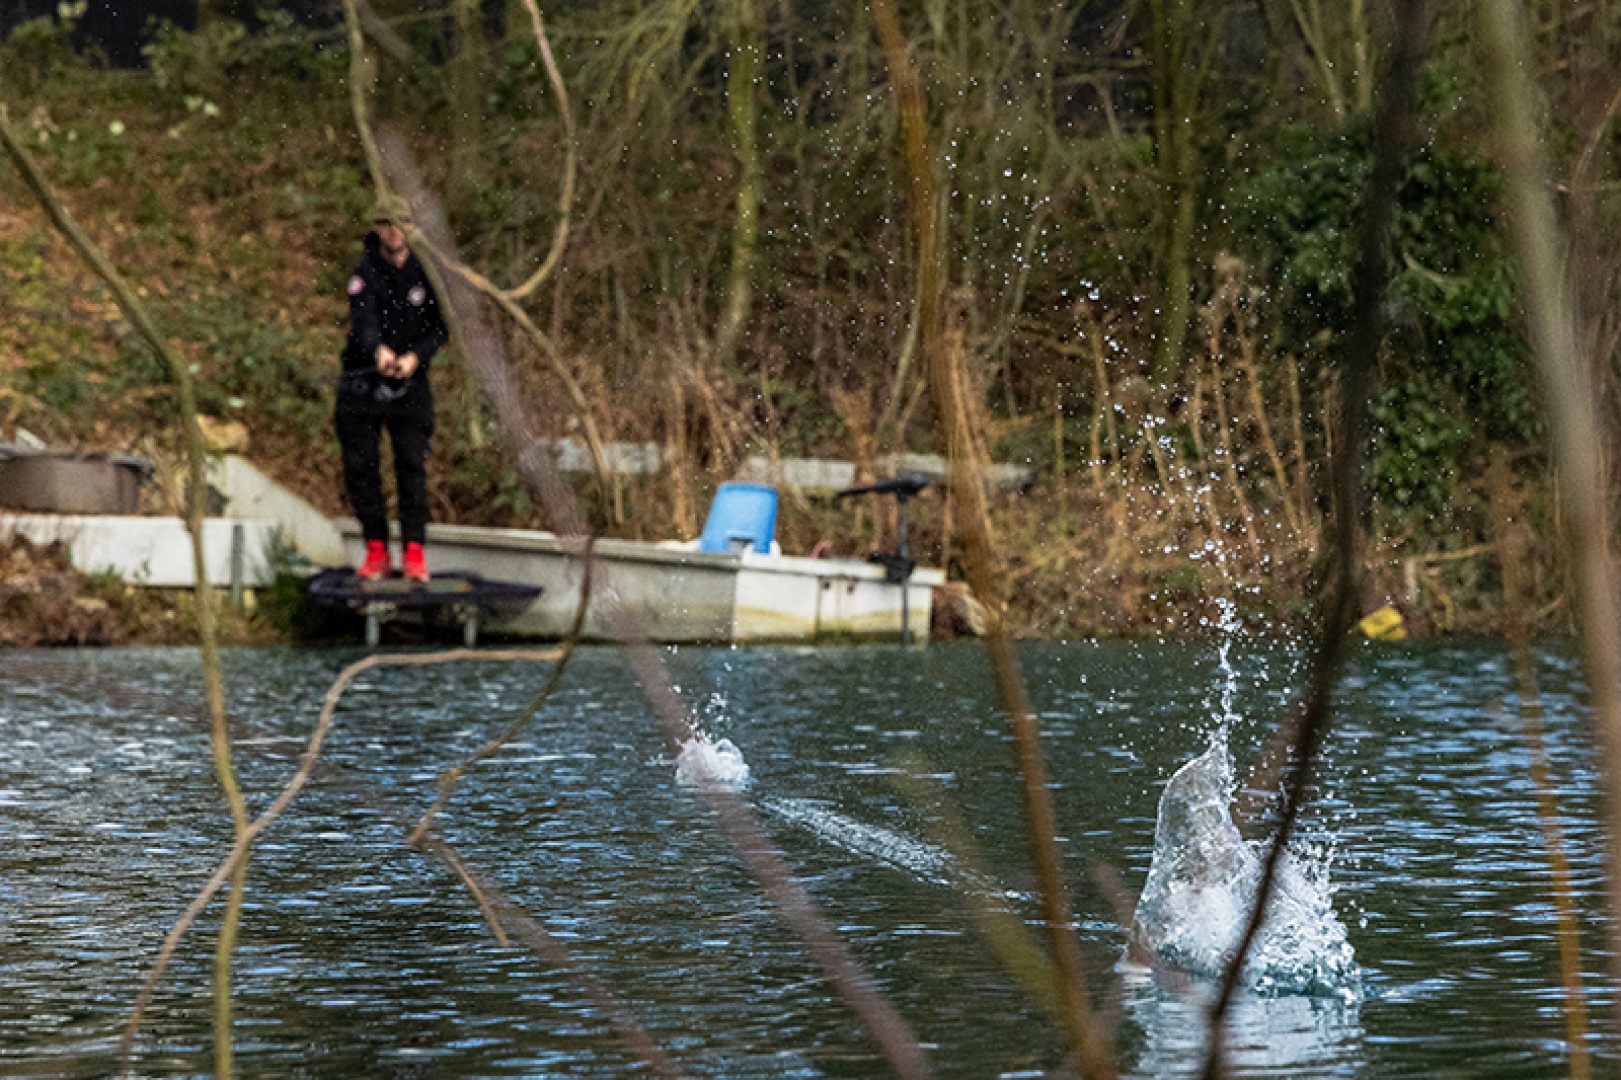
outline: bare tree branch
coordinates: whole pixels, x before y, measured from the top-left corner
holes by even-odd
[[[356,0],[358,18],[366,33],[370,35],[383,49],[400,62],[411,62],[415,57],[409,44],[397,33],[389,22],[380,17],[367,0]]]
[[[178,392],[188,469],[185,519],[192,546],[192,563],[205,691],[210,717],[210,744],[216,775],[226,799],[238,845],[244,848],[216,947],[213,988],[216,1074],[231,1077],[234,1053],[231,1028],[231,957],[234,949],[247,868],[246,844],[247,812],[233,767],[223,681],[220,668],[213,590],[207,578],[202,535],[207,486],[204,473],[208,450],[198,421],[196,397],[189,368],[157,330],[145,308],[99,248],[77,224],[14,133],[5,105],[0,104],[0,140],[43,209],[80,257],[111,289],[121,310],[165,365]]]
[[[436,857],[465,884],[499,944],[507,946],[512,935],[565,972],[589,997],[621,1038],[657,1075],[671,1080],[681,1075],[633,1014],[553,937],[496,886],[465,861],[449,843],[431,831],[413,846]],[[561,662],[561,650],[459,650],[423,655],[374,655],[347,667],[328,690],[321,713],[292,778],[269,808],[250,826],[251,840],[266,830],[291,803],[319,763],[319,753],[341,695],[360,673],[376,666],[421,666],[472,660],[484,662]],[[120,1075],[131,1076],[133,1043],[144,1013],[182,938],[233,869],[245,847],[238,844],[172,928],[147,979],[120,1042]],[[405,825],[405,819],[372,788],[339,768],[340,786],[357,793]]]
[[[559,100],[559,108],[565,129],[564,162],[564,177],[558,201],[559,218],[550,250],[540,266],[525,282],[503,293],[511,300],[523,299],[544,283],[560,262],[569,236],[572,204],[575,195],[578,151],[576,127],[569,95],[552,50],[536,0],[522,0],[529,15],[539,51],[550,82]]]
[[[320,715],[294,775],[260,816],[238,831],[232,849],[168,932],[132,1009],[120,1042],[120,1075],[131,1075],[133,1047],[145,1012],[181,940],[216,893],[245,863],[252,842],[280,816],[307,782],[315,766],[339,699],[355,677],[370,668],[387,665],[428,665],[469,659],[555,661],[561,655],[556,649],[539,650],[489,651],[455,650],[443,653],[415,656],[373,655],[346,667],[327,691]]]
[[[592,572],[595,562],[588,548],[583,557],[583,576],[574,619],[559,651],[559,655],[546,682],[529,703],[502,731],[461,762],[447,770],[438,780],[439,794],[406,840],[409,845],[415,846],[423,840],[436,816],[449,801],[466,772],[495,754],[521,732],[559,685],[578,644],[590,604],[592,592]],[[588,547],[594,540],[588,539]]]

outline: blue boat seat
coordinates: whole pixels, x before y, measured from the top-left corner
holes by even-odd
[[[697,549],[708,552],[735,552],[752,548],[756,553],[767,554],[771,553],[778,507],[778,492],[769,485],[746,483],[725,483],[716,491]]]

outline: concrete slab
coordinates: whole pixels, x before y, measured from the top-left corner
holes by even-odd
[[[735,479],[744,482],[762,483],[809,492],[833,492],[854,486],[857,466],[853,462],[817,459],[790,458],[776,459],[756,456],[747,458],[739,469]]]
[[[315,507],[266,475],[240,455],[227,455],[210,463],[208,482],[227,499],[223,516],[239,520],[269,520],[280,526],[283,539],[296,551],[318,565],[337,565],[345,560],[343,540],[336,526]]]
[[[158,517],[21,514],[0,514],[0,537],[21,537],[35,544],[63,544],[72,565],[83,573],[108,573],[129,584],[156,587],[191,587],[195,581],[192,546],[182,518]],[[241,543],[242,585],[261,588],[273,580],[272,555],[277,527],[270,521],[211,518],[204,521],[204,567],[209,583],[222,587],[232,585],[233,544]]]
[[[856,486],[857,466],[854,462],[823,459],[753,457],[745,458],[734,479],[745,482],[765,483],[809,493],[825,494]],[[947,471],[947,460],[938,454],[896,454],[881,457],[874,463],[877,476],[890,476],[902,472],[920,472],[942,481]],[[987,467],[986,484],[995,490],[1020,490],[1034,482],[1034,469],[1029,466],[994,464]]]
[[[658,443],[607,442],[603,446],[604,459],[611,475],[651,475],[663,470],[669,452]],[[595,473],[595,465],[587,443],[581,439],[566,437],[557,439],[537,439],[536,444],[544,448],[552,457],[554,466],[560,473]]]

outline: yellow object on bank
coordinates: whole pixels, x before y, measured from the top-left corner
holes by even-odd
[[[1372,640],[1395,641],[1405,640],[1406,634],[1402,615],[1392,606],[1386,605],[1361,619],[1358,624],[1365,636]]]

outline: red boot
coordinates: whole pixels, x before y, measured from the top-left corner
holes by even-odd
[[[422,544],[415,542],[407,542],[404,547],[402,569],[404,577],[409,580],[421,583],[426,583],[431,579],[425,558],[425,554]]]
[[[367,540],[366,545],[366,558],[357,571],[357,575],[361,580],[372,581],[381,579],[392,573],[392,566],[386,543],[378,540]]]

